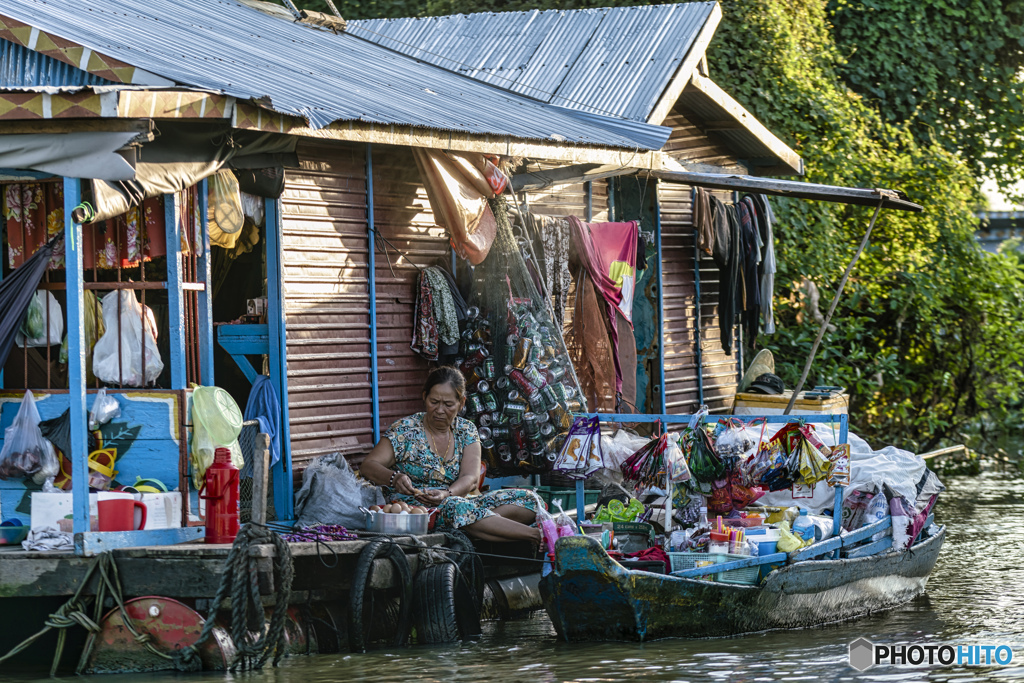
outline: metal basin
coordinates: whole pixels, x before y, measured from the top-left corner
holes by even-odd
[[[430,518],[430,514],[399,514],[366,511],[366,530],[380,533],[393,534],[423,535],[428,533],[428,527]]]

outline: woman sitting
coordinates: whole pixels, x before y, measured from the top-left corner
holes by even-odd
[[[471,536],[487,541],[508,541],[525,540],[539,545],[542,531],[527,525],[534,523],[537,501],[533,494],[525,490],[503,489],[472,498],[464,497],[476,488],[480,475],[481,449],[476,427],[472,422],[458,416],[466,401],[465,379],[455,367],[443,366],[430,371],[422,393],[426,411],[399,420],[392,425],[361,465],[361,473],[367,480],[392,489],[391,501],[416,502],[438,509],[437,524],[442,527],[462,530]]]

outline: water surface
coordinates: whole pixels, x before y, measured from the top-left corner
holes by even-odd
[[[945,681],[1024,680],[1024,477],[992,472],[976,477],[950,478],[936,508],[936,522],[948,525],[946,541],[924,596],[901,608],[851,622],[810,629],[770,632],[724,639],[687,640],[672,639],[646,643],[565,644],[557,641],[551,624],[542,613],[528,620],[486,623],[481,641],[460,646],[420,647],[358,655],[325,655],[287,658],[278,669],[236,674],[219,672],[187,677],[205,683],[240,680],[249,683],[296,683],[426,681],[446,682],[521,681],[530,683],[652,681]],[[876,643],[963,644],[1007,643],[1015,649],[1014,661],[1006,668],[943,667],[921,668],[875,667],[860,674],[847,665],[847,645],[861,635]],[[182,675],[155,674],[91,677],[105,683],[182,683]],[[46,680],[18,676],[17,681]]]

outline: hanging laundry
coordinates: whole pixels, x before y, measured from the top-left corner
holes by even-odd
[[[444,346],[458,345],[459,339],[459,326],[453,298],[447,281],[439,268],[432,266],[424,269],[423,274],[427,281],[430,290],[433,315],[437,325],[439,341]]]
[[[744,333],[744,339],[749,348],[754,348],[759,329],[760,309],[760,281],[758,265],[761,259],[760,242],[755,208],[752,199],[745,197],[736,206],[739,218],[743,242],[742,254],[743,292],[743,303],[741,321]]]
[[[615,412],[616,401],[615,349],[612,342],[607,317],[607,306],[597,291],[585,268],[581,268],[576,281],[575,302],[570,329],[566,332],[565,341],[578,377],[581,391],[590,409],[600,412]]]
[[[620,312],[632,329],[632,306],[635,287],[637,237],[639,226],[638,221],[586,224],[573,215],[569,219],[576,250],[596,289],[606,303],[609,326],[614,349],[618,349],[618,336],[616,310]],[[622,372],[617,351],[613,355],[615,363],[617,393],[622,391]]]
[[[542,246],[543,253],[542,257],[544,281],[553,301],[554,316],[559,329],[564,328],[564,315],[572,280],[569,264],[569,252],[571,233],[568,219],[564,217],[530,214],[531,222]]]
[[[762,333],[767,334],[773,334],[776,330],[773,311],[773,301],[774,279],[777,272],[777,264],[774,246],[773,226],[775,221],[774,214],[766,195],[753,195],[755,205],[759,211],[759,223],[762,245],[762,254],[760,283],[761,301],[763,324]]]
[[[733,332],[736,317],[743,299],[742,250],[743,241],[736,206],[728,206],[712,195],[709,198],[712,211],[712,223],[714,230],[714,247],[712,255],[719,269],[719,316],[720,342],[726,356],[733,353]]]
[[[696,247],[708,255],[713,255],[715,239],[714,219],[711,206],[711,194],[705,189],[697,186],[693,202],[693,219],[696,235]]]
[[[258,420],[260,432],[266,434],[270,437],[270,449],[271,459],[269,464],[272,466],[280,460],[280,441],[278,437],[281,409],[278,397],[270,378],[264,375],[258,375],[253,385],[246,406],[244,416],[244,420]]]
[[[417,286],[417,294],[411,349],[425,359],[436,361],[438,357],[439,336],[437,323],[434,317],[431,291],[428,279],[421,270]]]

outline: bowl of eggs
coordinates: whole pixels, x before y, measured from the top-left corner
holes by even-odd
[[[380,506],[372,506],[366,513],[366,529],[377,533],[420,535],[428,533],[430,517],[430,511],[424,507],[412,505],[402,502],[397,502]]]

